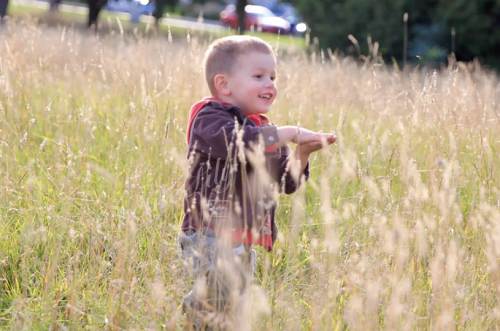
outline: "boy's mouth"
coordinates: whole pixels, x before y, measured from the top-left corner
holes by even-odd
[[[272,98],[272,94],[261,94],[263,95],[259,95],[259,97],[264,99],[269,100]]]

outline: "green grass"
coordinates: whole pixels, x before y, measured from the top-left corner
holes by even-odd
[[[272,254],[259,250],[251,322],[254,330],[490,330],[499,328],[498,305],[500,240],[499,173],[498,79],[476,67],[472,74],[452,64],[430,80],[425,71],[406,74],[379,65],[377,60],[362,68],[351,59],[334,58],[322,65],[302,55],[279,56],[279,96],[268,116],[279,125],[296,125],[338,134],[337,143],[311,157],[311,178],[296,194],[281,197],[277,215],[280,235]],[[200,67],[209,39],[194,33],[189,41],[179,37],[170,42],[152,35],[146,38],[130,33],[120,36],[115,24],[109,31],[104,24],[99,35],[87,33],[69,25],[46,27],[18,17],[0,30],[0,134],[0,329],[57,330],[183,330],[186,322],[180,310],[181,297],[192,287],[180,261],[176,239],[183,214],[183,185],[187,169],[185,129],[189,107],[208,93]]]

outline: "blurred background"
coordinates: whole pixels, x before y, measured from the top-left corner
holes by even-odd
[[[132,24],[151,23],[168,25],[176,29],[202,30],[215,33],[232,29],[236,32],[251,31],[292,36],[297,38],[308,39],[314,47],[346,55],[358,56],[371,53],[375,47],[384,61],[401,65],[409,64],[434,66],[447,65],[449,54],[454,54],[458,61],[470,61],[476,58],[483,64],[496,69],[500,67],[500,0],[458,0],[450,1],[428,0],[415,1],[405,0],[381,0],[376,2],[368,0],[153,0],[48,0],[41,1],[24,0],[0,0],[0,16],[42,15],[44,11],[58,14],[59,19],[73,20],[77,14],[85,17],[87,27],[98,26],[102,17],[110,17],[111,13]]]

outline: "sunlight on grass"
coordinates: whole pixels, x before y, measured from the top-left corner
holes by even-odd
[[[322,54],[286,53],[280,48],[278,67],[279,96],[269,115],[277,125],[300,125],[309,129],[335,133],[339,138],[336,144],[311,158],[311,180],[292,196],[282,197],[277,217],[281,233],[273,253],[259,251],[256,284],[263,290],[254,296],[254,330],[491,330],[499,327],[500,253],[500,195],[499,122],[500,86],[498,78],[478,65],[452,62],[437,73],[426,69],[405,73],[386,66],[376,57],[361,65],[352,59]],[[113,329],[142,330],[182,330],[184,323],[179,304],[190,285],[183,271],[176,240],[182,215],[183,185],[187,169],[185,131],[189,106],[208,94],[201,67],[202,58],[210,39],[193,34],[171,42],[162,37],[119,36],[116,23],[98,35],[67,26],[43,28],[18,18],[0,27],[0,278],[0,329],[39,330]]]

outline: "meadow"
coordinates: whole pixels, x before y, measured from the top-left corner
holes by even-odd
[[[252,309],[252,330],[492,330],[500,328],[500,306],[497,299],[500,289],[500,126],[500,79],[477,63],[458,63],[450,57],[450,64],[437,70],[421,68],[403,70],[382,61],[376,43],[363,62],[319,50],[308,57],[305,52],[273,43],[278,53],[278,97],[269,116],[274,123],[336,133],[339,141],[311,157],[311,178],[296,194],[281,197],[278,212],[280,234],[272,254],[259,250]],[[184,273],[176,241],[182,216],[183,186],[187,168],[185,132],[189,107],[208,93],[200,64],[210,39],[192,34],[179,40],[134,33],[123,35],[115,24],[99,35],[64,27],[46,28],[24,18],[0,27],[0,330],[183,330],[185,321],[180,308],[182,297],[190,288],[190,280]]]

